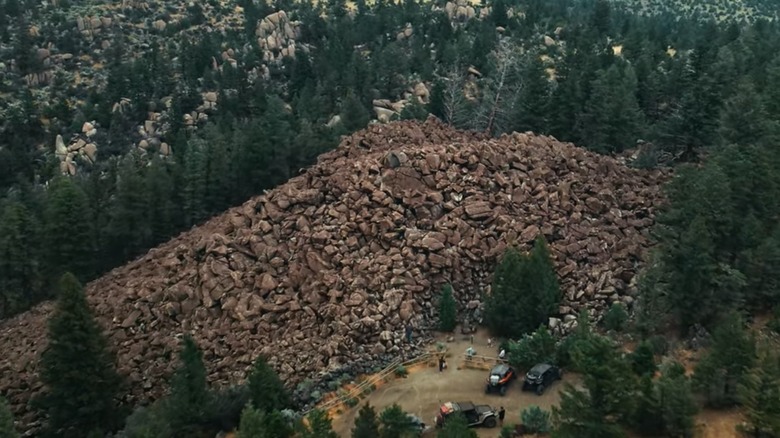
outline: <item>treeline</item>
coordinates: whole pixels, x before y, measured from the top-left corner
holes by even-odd
[[[777,340],[767,335],[772,331],[780,333],[780,313],[765,331],[748,324],[755,308],[748,304],[751,299],[772,303],[764,287],[748,293],[737,288],[728,290],[729,294],[750,298],[727,307],[710,294],[711,302],[699,302],[699,313],[678,304],[679,296],[668,292],[663,295],[649,289],[662,283],[643,283],[639,295],[640,307],[627,309],[625,304],[617,301],[601,319],[599,330],[594,327],[587,309],[580,312],[574,330],[563,339],[557,339],[548,331],[546,316],[555,313],[560,297],[554,269],[543,240],[539,239],[529,255],[524,256],[514,248],[508,249],[496,270],[490,295],[485,298],[485,322],[492,332],[506,340],[498,347],[507,351],[507,360],[521,372],[541,363],[550,363],[582,375],[582,388],[564,383],[559,404],[549,412],[523,412],[518,418],[525,427],[532,425],[534,431],[551,431],[556,438],[603,437],[626,437],[629,431],[639,436],[694,437],[694,416],[704,407],[717,409],[741,407],[746,422],[733,432],[758,437],[780,437],[780,356],[777,352]],[[672,327],[688,328],[693,321],[699,324],[698,343],[706,349],[692,365],[692,376],[675,354],[680,342],[668,335]],[[704,293],[708,284],[702,284],[699,276],[704,268],[689,264],[677,267],[689,272],[673,271],[659,263],[649,269],[657,275],[675,276],[682,285],[701,284],[700,289],[687,289],[692,293]],[[440,314],[447,308],[448,291],[445,287],[440,304]],[[706,253],[691,254],[694,261],[707,260]],[[626,339],[637,343],[626,352]],[[511,430],[503,430],[502,436],[512,437]],[[635,318],[629,319],[629,311],[635,313]],[[683,246],[691,239],[680,239]],[[709,319],[696,319],[706,314]]]
[[[669,16],[638,17],[605,1],[497,1],[488,17],[453,26],[445,13],[413,0],[399,5],[382,2],[370,7],[359,1],[354,17],[346,13],[341,2],[278,4],[302,24],[300,44],[312,49],[271,68],[269,80],[251,80],[251,70],[260,65],[253,24],[274,9],[244,1],[246,28],[223,33],[189,31],[188,38],[159,40],[135,59],[129,42],[118,36],[107,51],[105,88],[89,90],[74,86],[65,72],[57,73],[43,100],[21,84],[22,69],[6,71],[10,104],[0,104],[3,114],[0,138],[2,209],[0,316],[9,316],[51,296],[52,283],[66,270],[86,282],[210,217],[286,180],[336,144],[340,135],[359,129],[370,120],[373,98],[398,99],[416,80],[432,84],[429,105],[409,104],[400,117],[422,118],[431,113],[459,127],[494,132],[534,130],[605,153],[620,152],[646,141],[640,165],[651,166],[664,155],[688,160],[736,135],[749,140],[756,132],[726,114],[741,114],[731,108],[748,94],[765,105],[765,121],[777,120],[780,34],[775,23],[741,25],[673,19]],[[57,180],[58,164],[53,155],[30,147],[39,143],[53,145],[56,134],[70,135],[91,119],[98,122],[99,163],[76,176]],[[138,139],[135,128],[151,109],[163,112],[164,140],[172,146],[172,159],[132,152]],[[193,132],[185,127],[182,116],[200,103],[203,90],[217,91],[219,108],[206,125]],[[18,22],[5,22],[11,49],[29,55],[39,40],[16,33]],[[226,47],[236,47],[238,68],[212,69],[212,60]],[[35,20],[36,7],[29,13],[7,0],[19,20]],[[415,31],[411,37],[397,40],[396,33],[409,23]],[[119,111],[112,111],[115,103],[128,96],[134,97]],[[42,23],[42,34],[57,34],[49,27],[63,25]],[[723,165],[727,174],[739,173],[730,161]],[[340,114],[340,123],[325,125]],[[83,98],[85,103],[74,106],[74,98]],[[552,44],[545,46],[543,36],[551,37]],[[466,74],[471,65],[479,74]]]

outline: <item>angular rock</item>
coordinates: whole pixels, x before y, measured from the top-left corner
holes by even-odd
[[[461,310],[478,313],[483,296],[490,293],[491,274],[505,247],[513,245],[526,252],[540,233],[547,236],[564,297],[549,323],[559,335],[576,326],[575,314],[585,309],[597,318],[615,299],[627,303],[636,272],[635,264],[649,244],[647,237],[667,174],[628,168],[609,157],[599,156],[547,137],[516,133],[495,139],[475,133],[458,132],[433,119],[423,123],[406,121],[375,125],[344,138],[338,148],[320,156],[317,163],[282,185],[187,232],[87,285],[86,295],[117,357],[121,372],[131,378],[124,399],[143,404],[164,396],[175,367],[170,360],[183,333],[191,333],[203,350],[210,382],[220,387],[241,383],[254,358],[263,352],[291,389],[308,377],[346,365],[361,365],[376,361],[378,355],[402,355],[404,326],[413,325],[416,339],[424,327],[435,326],[433,304],[444,283],[452,283]],[[27,424],[40,420],[27,402],[41,391],[37,362],[46,345],[46,321],[54,306],[48,302],[0,323],[0,392],[7,395],[17,416]],[[65,154],[61,169],[68,173],[77,171],[70,152]],[[383,164],[392,151],[398,167]],[[287,22],[280,13],[277,22]]]

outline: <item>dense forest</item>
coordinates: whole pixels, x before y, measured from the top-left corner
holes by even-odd
[[[754,436],[776,436],[780,433],[779,358],[743,328],[754,317],[780,305],[780,151],[780,29],[765,1],[728,16],[660,7],[649,14],[626,1],[586,0],[495,0],[475,16],[450,14],[443,3],[408,1],[398,3],[357,1],[351,9],[342,1],[265,4],[239,0],[241,23],[220,32],[210,31],[211,16],[225,6],[217,2],[192,3],[178,21],[147,42],[118,33],[101,52],[100,67],[51,68],[43,54],[56,49],[87,65],[89,48],[73,29],[73,16],[86,8],[61,0],[52,6],[29,0],[0,0],[0,318],[10,317],[63,291],[49,334],[67,338],[69,327],[77,327],[92,348],[88,363],[102,379],[90,395],[98,412],[117,421],[97,425],[62,408],[72,388],[55,386],[62,364],[77,359],[55,350],[43,359],[53,391],[41,404],[54,426],[78,436],[86,430],[117,430],[127,412],[117,412],[109,400],[120,384],[103,352],[79,285],[131,260],[156,245],[294,176],[345,136],[378,118],[377,99],[400,100],[419,82],[430,86],[426,101],[412,99],[392,118],[421,119],[433,115],[459,128],[498,134],[533,130],[604,154],[629,155],[637,167],[674,166],[675,178],[667,188],[668,201],[655,228],[656,248],[642,275],[631,331],[643,341],[631,356],[622,356],[612,338],[594,333],[585,322],[563,347],[551,344],[543,330],[529,333],[545,317],[513,322],[511,353],[517,363],[533,362],[541,350],[583,373],[587,392],[566,388],[561,405],[552,412],[557,437],[623,436],[625,429],[690,437],[695,390],[713,407],[746,406]],[[186,339],[171,396],[154,409],[135,413],[128,421],[129,436],[191,436],[195,417],[200,433],[220,430],[220,412],[232,421],[249,400],[240,424],[282,424],[283,433],[259,432],[245,436],[288,436],[282,412],[290,403],[261,358],[255,375],[261,388],[230,396],[209,392],[196,344]],[[656,364],[652,357],[664,350],[660,338],[673,329],[684,335],[711,331],[712,353],[700,362],[691,381],[677,363]],[[295,55],[267,62],[256,38],[259,20],[281,9],[300,26]],[[89,125],[89,139],[99,146],[96,159],[72,172],[55,153],[59,140]],[[152,113],[160,114],[158,143],[141,148],[138,127]],[[190,113],[204,101],[204,93],[216,93],[217,107],[193,124]],[[317,417],[301,436],[330,436],[328,420]],[[617,308],[602,323],[614,332],[625,330],[624,310]],[[545,283],[540,293],[549,298],[553,281],[519,275],[514,280]],[[175,430],[143,432],[157,421],[182,426]],[[367,410],[367,436],[383,428]],[[647,426],[642,419],[663,417],[665,421]],[[202,425],[206,405],[215,416]],[[280,398],[258,405],[269,393]],[[520,267],[520,256],[504,257]],[[510,278],[511,267],[498,267]],[[649,378],[660,368],[660,379]]]
[[[86,282],[219,212],[286,180],[338,142],[338,136],[360,128],[370,121],[374,99],[399,99],[410,85],[420,81],[431,84],[428,104],[413,102],[393,117],[424,118],[430,113],[459,127],[501,133],[515,130],[541,132],[604,153],[618,153],[642,144],[638,165],[655,166],[659,161],[695,161],[699,155],[727,149],[734,144],[757,148],[771,140],[778,115],[776,85],[780,77],[777,25],[768,21],[722,23],[660,13],[646,18],[606,1],[496,1],[482,19],[451,19],[443,9],[411,1],[396,6],[382,2],[370,7],[360,1],[349,14],[342,3],[312,5],[278,3],[273,7],[242,1],[244,26],[220,33],[202,31],[203,10],[191,8],[179,26],[190,24],[186,38],[159,38],[142,51],[120,35],[103,54],[102,78],[74,85],[71,71],[59,67],[48,86],[25,86],[24,75],[45,70],[35,51],[49,41],[75,52],[84,50],[65,28],[67,5],[45,16],[36,4],[7,0],[3,2],[3,55],[14,59],[2,69],[3,121],[0,136],[2,170],[1,315],[12,315],[49,296],[53,280],[68,270]],[[280,8],[301,22],[299,46],[311,49],[268,65],[267,80],[255,77],[259,60],[254,22]],[[79,174],[63,179],[52,147],[56,136],[77,131],[88,121],[100,127],[92,140],[100,146],[95,164],[79,167]],[[133,128],[153,109],[161,112],[163,139],[173,152],[167,155],[134,147],[138,137]],[[198,130],[189,129],[182,117],[200,102],[202,90],[218,92],[219,107]],[[215,68],[213,60],[230,47],[236,47],[235,61]],[[726,157],[725,175],[740,177],[734,160]],[[32,22],[43,23],[34,38],[27,30]],[[409,26],[414,32],[407,38],[395,36]]]

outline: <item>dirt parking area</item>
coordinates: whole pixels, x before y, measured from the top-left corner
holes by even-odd
[[[577,385],[577,376],[565,375],[563,382],[556,382],[541,397],[532,392],[522,392],[522,381],[520,377],[512,383],[506,395],[502,397],[498,394],[485,394],[485,384],[488,371],[464,368],[458,369],[462,362],[463,354],[470,344],[470,338],[459,336],[455,342],[446,343],[451,355],[448,359],[448,369],[440,373],[436,367],[421,366],[410,370],[408,377],[396,379],[382,385],[375,391],[362,400],[358,405],[333,418],[334,430],[342,437],[350,437],[354,421],[360,408],[368,402],[379,412],[395,403],[408,412],[419,416],[427,424],[431,424],[440,404],[449,401],[470,401],[476,404],[486,403],[497,409],[502,405],[506,410],[505,424],[519,424],[520,412],[529,406],[536,405],[548,410],[559,402],[558,392],[566,381]],[[479,355],[497,355],[493,348],[488,348],[486,335],[479,333],[474,338],[474,347]],[[477,428],[480,437],[498,437],[501,428],[497,427],[492,429]]]

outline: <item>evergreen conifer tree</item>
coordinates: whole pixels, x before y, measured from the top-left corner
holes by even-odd
[[[248,378],[248,383],[250,394],[251,403],[257,409],[263,412],[269,412],[275,410],[281,410],[289,407],[290,403],[289,395],[274,369],[268,364],[264,357],[260,356],[255,361],[253,368]]]
[[[41,284],[39,235],[40,231],[35,218],[23,204],[10,200],[5,206],[0,217],[0,317],[9,316],[23,309],[40,298]]]
[[[382,411],[379,417],[380,429],[380,438],[405,438],[410,437],[419,432],[416,428],[415,424],[411,421],[407,413],[397,404],[394,404]]]
[[[0,397],[0,437],[7,438],[18,438],[19,436],[15,429],[13,416],[11,412],[10,408],[8,404],[4,398]]]
[[[744,326],[743,320],[737,313],[731,313],[715,329],[712,336],[712,345],[707,355],[700,360],[694,371],[693,379],[694,389],[705,396],[708,404],[716,407],[731,406],[739,402],[737,388],[754,365],[756,358],[755,341],[751,335]]]
[[[439,302],[439,313],[440,329],[445,332],[452,332],[457,324],[457,305],[452,293],[452,286],[449,284],[445,284],[442,289],[442,293]]]
[[[350,133],[356,131],[365,127],[370,119],[370,115],[368,111],[360,101],[359,98],[352,93],[349,93],[344,100],[341,111],[341,122],[343,127]]]
[[[60,279],[58,300],[55,310],[49,321],[48,335],[49,343],[41,358],[41,377],[46,389],[38,402],[47,416],[46,435],[65,437],[83,437],[91,433],[111,431],[118,424],[116,398],[121,381],[114,367],[114,357],[107,349],[101,328],[94,319],[81,286],[73,274],[67,273]]]
[[[352,438],[376,438],[380,436],[379,432],[379,428],[376,411],[374,409],[368,402],[359,411],[359,412],[352,430]]]
[[[739,398],[745,409],[745,415],[751,432],[754,437],[767,436],[780,436],[780,360],[775,353],[768,350],[763,352],[762,356],[759,362],[746,376],[739,389]]]
[[[186,334],[182,342],[182,348],[179,354],[179,367],[172,378],[170,395],[167,401],[166,415],[176,435],[185,436],[189,433],[197,433],[199,421],[204,417],[204,413],[209,397],[206,376],[206,371],[201,351],[191,336]]]
[[[476,432],[468,427],[468,423],[464,415],[460,414],[456,414],[448,418],[444,425],[437,435],[437,438],[477,438],[478,436]]]
[[[47,271],[56,279],[66,272],[70,272],[76,277],[83,280],[91,280],[93,272],[95,250],[94,241],[94,233],[88,201],[84,193],[72,180],[63,177],[57,179],[50,184],[46,201],[44,216],[44,231]]]
[[[520,289],[524,282],[524,257],[516,248],[510,247],[506,251],[495,271],[491,293],[486,299],[485,307],[486,323],[494,335],[505,337],[519,336],[525,332],[526,327],[517,320],[521,310],[528,310],[519,308],[517,298],[521,294],[525,292]]]
[[[661,375],[656,384],[657,398],[659,402],[661,418],[667,436],[693,437],[694,425],[694,416],[698,410],[697,403],[693,395],[689,379],[685,374],[685,369],[681,364],[674,362],[663,365]]]
[[[495,273],[491,293],[486,302],[486,317],[488,326],[494,335],[508,337],[518,337],[535,329],[546,322],[550,314],[556,310],[560,297],[560,289],[555,271],[544,239],[540,236],[536,240],[532,253],[528,256],[521,255],[515,248],[508,248]]]
[[[316,409],[307,416],[308,426],[304,426],[300,432],[300,438],[339,438],[332,428],[332,422],[327,413],[328,412]]]

